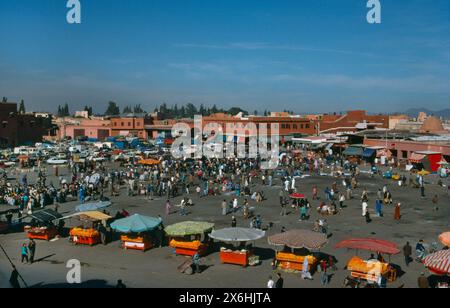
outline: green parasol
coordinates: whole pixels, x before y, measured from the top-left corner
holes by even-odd
[[[167,234],[172,237],[182,237],[192,235],[196,235],[205,233],[212,230],[215,224],[206,222],[200,222],[187,221],[171,225],[165,228]]]

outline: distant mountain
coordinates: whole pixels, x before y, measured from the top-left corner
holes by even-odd
[[[438,117],[446,118],[446,119],[450,118],[450,109],[446,109],[438,111],[433,111],[426,108],[413,108],[403,112],[403,113],[411,117],[417,117],[420,112],[424,112],[428,115],[432,115]]]

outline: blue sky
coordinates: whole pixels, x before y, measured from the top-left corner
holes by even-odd
[[[141,104],[149,111],[162,102],[183,104],[188,102],[226,107],[239,106],[251,111],[291,109],[299,113],[340,111],[359,108],[375,112],[393,112],[421,106],[436,110],[449,107],[450,98],[450,2],[446,0],[382,0],[382,25],[369,25],[366,21],[366,0],[111,0],[82,0],[82,25],[69,25],[66,21],[66,0],[0,0],[0,94],[14,101],[25,100],[28,109],[55,111],[58,105],[68,101],[72,110],[91,104],[96,112],[103,112],[109,100],[117,101],[120,105]]]

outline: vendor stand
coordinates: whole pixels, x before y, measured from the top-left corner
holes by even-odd
[[[397,271],[390,263],[378,260],[364,260],[357,256],[355,256],[347,263],[347,268],[351,273],[351,277],[364,280],[370,283],[378,283],[381,278],[385,278],[388,282],[394,282],[397,278]],[[336,248],[344,248],[356,250],[362,250],[374,252],[380,254],[395,255],[400,253],[400,251],[395,243],[379,239],[365,238],[358,238],[354,239],[350,239],[342,241],[336,245]]]
[[[87,245],[92,246],[97,244],[101,242],[101,236],[99,231],[95,228],[98,223],[102,223],[105,225],[107,220],[111,219],[112,217],[100,212],[91,211],[93,212],[83,212],[76,214],[70,217],[75,217],[83,223],[82,225],[71,229],[70,232],[70,241],[76,245]]]
[[[220,241],[225,242],[238,243],[245,247],[245,243],[248,242],[255,241],[264,237],[266,232],[257,229],[237,228],[229,228],[225,229],[214,231],[208,236],[211,238]],[[254,255],[250,249],[234,250],[223,248],[221,248],[220,255],[221,263],[228,264],[240,265],[244,267],[251,266],[259,264],[259,257]]]
[[[33,213],[26,217],[31,217],[36,223],[25,225],[24,230],[26,232],[29,239],[32,239],[49,241],[54,238],[58,235],[58,231],[57,227],[52,222],[62,218],[62,215],[50,209],[45,209]]]
[[[285,248],[281,251],[275,251],[275,266],[288,271],[302,271],[306,259],[308,262],[308,271],[312,271],[317,265],[319,261],[310,251],[313,250],[318,250],[328,243],[327,236],[322,233],[315,232],[308,230],[292,230],[280,234],[274,235],[268,238],[269,245]]]
[[[94,202],[81,204],[79,205],[75,208],[76,212],[85,212],[98,211],[106,208],[110,206],[111,206],[112,203],[109,201],[101,201],[99,202]]]
[[[178,255],[193,256],[198,253],[201,256],[205,256],[210,245],[207,241],[207,235],[214,229],[214,224],[205,222],[198,222],[186,221],[166,227],[165,231],[169,238],[169,246],[175,248],[175,253]]]
[[[111,228],[118,232],[127,233],[121,236],[122,246],[125,250],[130,249],[144,251],[150,249],[155,245],[152,239],[152,231],[156,230],[160,226],[162,222],[160,219],[151,217],[144,216],[137,214],[123,219],[117,220],[111,224]]]

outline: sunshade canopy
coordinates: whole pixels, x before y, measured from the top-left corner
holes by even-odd
[[[112,217],[101,212],[93,211],[89,211],[91,212],[83,212],[73,215],[74,216],[78,216],[80,220],[85,221],[99,221],[108,220],[112,218]]]
[[[310,250],[319,249],[324,246],[328,242],[326,234],[311,231],[309,230],[292,230],[287,232],[271,236],[267,239],[270,245],[279,246],[286,246],[290,248],[297,249],[306,248]]]
[[[76,211],[78,212],[82,212],[97,211],[101,209],[107,208],[107,207],[111,206],[112,203],[110,201],[107,201],[103,202],[99,202],[82,204],[76,207]]]
[[[55,211],[50,209],[43,209],[45,210],[38,211],[31,214],[29,216],[37,220],[45,223],[49,222],[62,218],[63,216]]]
[[[450,275],[450,250],[443,250],[438,252],[437,252],[426,257],[423,262],[426,267],[433,273],[439,275]]]
[[[422,154],[412,153],[409,159],[410,161],[414,163],[418,163],[422,162],[422,160],[426,158],[426,156]]]
[[[395,243],[383,240],[368,238],[353,238],[355,239],[350,239],[342,241],[335,246],[337,248],[344,248],[360,250],[364,250],[381,253],[393,255],[400,253],[400,251]]]
[[[443,245],[448,246],[450,246],[450,232],[446,232],[442,234],[439,237],[439,239]]]
[[[303,194],[297,193],[293,193],[295,194],[291,194],[289,197],[293,199],[305,199],[305,195]]]
[[[375,149],[372,149],[368,148],[363,151],[363,157],[366,158],[370,158],[375,156],[377,152]]]
[[[138,233],[155,230],[162,223],[160,219],[151,217],[144,216],[137,214],[123,219],[117,220],[111,224],[111,228],[118,232],[127,233]]]
[[[225,242],[241,242],[254,241],[262,238],[265,236],[265,232],[261,230],[256,229],[242,228],[226,228],[228,229],[217,230],[213,231],[209,236],[214,239]]]
[[[349,147],[343,152],[343,155],[350,156],[363,156],[363,148],[361,147],[351,147],[353,146]]]
[[[171,225],[165,228],[166,233],[170,236],[175,237],[180,237],[192,235],[197,235],[205,233],[210,231],[214,228],[214,224],[212,223],[205,222],[201,222],[185,221],[187,222],[176,223],[178,224]]]

